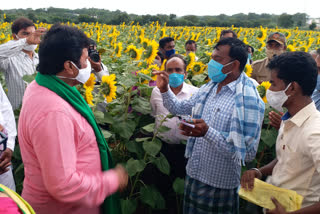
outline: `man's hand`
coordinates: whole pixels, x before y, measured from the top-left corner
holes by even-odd
[[[40,44],[41,40],[41,35],[45,34],[47,29],[45,28],[39,28],[36,30],[27,37],[26,38],[27,43],[31,45],[32,44]]]
[[[0,123],[0,132],[3,132],[4,128]]]
[[[10,149],[8,148],[1,154],[0,163],[0,174],[2,174],[8,171],[10,169],[8,168],[11,164],[11,161],[13,153],[14,152]]]
[[[279,130],[281,122],[281,118],[283,115],[283,113],[281,112],[277,113],[273,111],[272,111],[268,113],[270,114],[269,115],[270,125],[272,126],[278,130]]]
[[[153,70],[152,74],[155,75],[157,75],[157,86],[160,90],[161,93],[164,93],[168,91],[169,77],[168,73],[165,71],[161,71]]]
[[[128,174],[126,170],[122,165],[118,164],[114,169],[116,172],[118,176],[119,182],[119,190],[122,191],[124,190],[128,183]]]
[[[286,212],[284,207],[274,198],[271,198],[272,201],[276,207],[275,209],[270,211],[271,210],[267,210],[267,212],[265,213],[270,214],[287,214],[287,212]]]
[[[92,68],[93,68],[95,72],[100,72],[102,69],[101,63],[101,59],[100,58],[99,62],[96,62],[92,61],[92,59],[90,57],[88,58]]]
[[[201,137],[205,136],[209,128],[209,127],[205,122],[203,119],[193,119],[193,123],[189,123],[192,124],[196,127],[194,128],[192,128],[181,123],[180,125],[180,129],[182,130],[181,134],[186,136]]]
[[[254,178],[262,179],[261,178],[259,172],[255,170],[251,169],[252,170],[248,170],[244,172],[241,178],[241,187],[245,189],[247,191],[252,191],[252,190],[254,187]]]

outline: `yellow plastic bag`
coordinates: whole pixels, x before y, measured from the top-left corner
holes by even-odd
[[[286,210],[288,212],[294,211],[300,209],[303,199],[303,197],[296,192],[295,191],[277,187],[262,181],[258,179],[254,179],[254,187],[252,191],[247,191],[245,190],[241,187],[239,191],[239,196],[244,199],[261,207],[263,207],[271,210],[275,209],[275,206],[271,200],[271,196],[272,197],[276,198],[279,202]]]

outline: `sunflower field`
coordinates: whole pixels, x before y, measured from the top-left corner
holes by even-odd
[[[257,60],[266,57],[265,52],[266,40],[269,33],[277,31],[286,35],[288,51],[308,51],[320,48],[320,32],[312,31],[302,31],[298,29],[270,29],[262,27],[258,28],[244,28],[196,27],[176,27],[160,26],[156,21],[148,25],[142,26],[132,23],[125,23],[115,26],[96,23],[83,23],[79,24],[64,23],[81,29],[89,37],[97,42],[97,47],[103,62],[108,68],[111,76],[104,76],[100,84],[96,84],[96,77],[92,74],[88,82],[78,88],[93,111],[97,121],[101,126],[110,148],[115,162],[124,164],[130,176],[128,187],[121,195],[121,205],[123,213],[127,214],[136,213],[156,213],[167,208],[165,199],[169,196],[163,195],[152,183],[144,182],[144,172],[151,164],[164,174],[169,176],[171,170],[168,162],[161,152],[162,142],[157,138],[157,134],[168,131],[167,127],[161,125],[156,129],[154,119],[151,115],[151,106],[149,102],[152,90],[155,86],[156,76],[152,76],[152,69],[163,70],[165,65],[155,65],[154,61],[159,47],[158,43],[161,38],[169,36],[174,38],[176,52],[185,56],[188,64],[187,68],[188,76],[186,82],[198,87],[208,82],[207,67],[214,46],[220,38],[221,30],[230,29],[237,33],[238,38],[255,49],[253,60]],[[248,169],[252,166],[260,166],[274,158],[274,147],[277,131],[269,126],[269,118],[265,117],[259,148],[255,161],[247,165]],[[181,206],[184,188],[184,179],[177,178],[171,183],[176,203],[176,213],[182,213]],[[14,155],[15,175],[18,191],[22,190],[23,172],[23,166],[19,152],[18,145]],[[11,40],[11,23],[0,23],[0,44]],[[198,46],[196,54],[185,55],[185,42],[190,39],[196,41]],[[260,94],[264,100],[266,90],[270,85],[267,81],[257,87]],[[36,27],[44,27],[49,29],[52,25],[37,22]],[[250,76],[252,69],[248,64],[244,71]],[[267,103],[266,116],[271,109]],[[31,81],[34,77],[26,77],[25,81]],[[163,122],[172,115],[162,118]],[[4,85],[2,74],[0,78]]]

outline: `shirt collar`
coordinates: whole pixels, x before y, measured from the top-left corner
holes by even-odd
[[[291,116],[289,112],[285,113],[281,119],[285,121],[288,120],[289,120],[297,126],[300,127],[310,116],[316,112],[317,112],[317,110],[315,106],[314,102],[312,102],[306,106],[298,112],[291,118]]]

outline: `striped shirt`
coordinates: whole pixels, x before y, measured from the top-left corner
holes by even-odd
[[[36,71],[36,67],[39,62],[38,54],[34,52],[32,60],[25,52],[21,51],[28,45],[25,38],[18,40],[12,40],[4,44],[0,45],[0,71],[5,73],[5,79],[8,90],[8,98],[11,104],[13,109],[19,108],[22,102],[23,95],[26,87],[26,82],[21,78],[25,75],[33,75]]]

